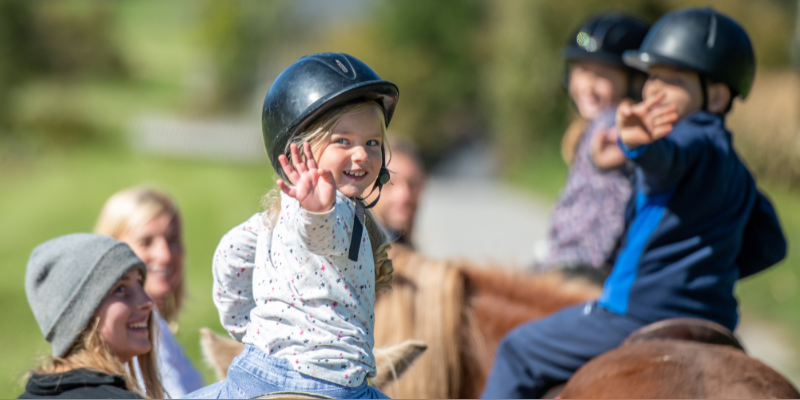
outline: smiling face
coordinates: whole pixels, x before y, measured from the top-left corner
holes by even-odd
[[[160,213],[141,226],[131,229],[120,236],[119,240],[127,243],[138,257],[144,261],[148,269],[148,277],[145,286],[145,290],[155,301],[159,306],[163,305],[170,293],[179,285],[183,278],[184,262],[184,254],[181,225],[178,217],[170,213]]]
[[[316,152],[315,156],[319,169],[326,169],[331,171],[336,182],[338,190],[349,197],[359,197],[368,193],[375,181],[382,165],[381,145],[383,140],[382,131],[382,122],[378,114],[377,106],[358,109],[344,115],[333,128],[330,135],[328,144]]]
[[[620,68],[594,62],[581,61],[570,64],[569,75],[569,93],[583,118],[592,119],[596,117],[604,110],[613,106],[621,101],[626,94],[628,82],[628,74]]]
[[[98,333],[109,348],[124,364],[136,356],[144,354],[150,351],[152,347],[149,335],[150,331],[148,325],[151,320],[151,313],[153,306],[153,301],[144,291],[141,273],[137,268],[129,271],[116,283],[99,307],[95,315],[99,318]]]
[[[395,151],[387,167],[391,172],[391,180],[389,184],[385,185],[379,201],[372,210],[384,225],[398,232],[407,232],[412,226],[425,180],[425,175],[421,165],[409,155]]]
[[[643,93],[643,97],[645,100],[663,93],[665,97],[661,104],[665,106],[670,105],[674,105],[677,109],[679,120],[690,114],[701,109],[703,99],[703,95],[700,80],[697,73],[690,71],[682,70],[666,66],[654,65],[649,68],[648,73],[648,78],[644,86]]]

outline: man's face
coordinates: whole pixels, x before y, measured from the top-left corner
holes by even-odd
[[[377,217],[386,227],[396,231],[404,232],[411,229],[425,179],[424,172],[414,159],[405,154],[394,153],[387,167],[391,172],[391,182],[384,186],[380,199],[373,210]]]

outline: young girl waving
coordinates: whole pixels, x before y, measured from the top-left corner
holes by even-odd
[[[376,372],[373,351],[374,302],[376,290],[391,288],[392,266],[386,255],[389,241],[361,199],[389,180],[384,158],[387,126],[397,102],[397,86],[381,79],[367,65],[349,55],[323,53],[302,58],[279,75],[266,96],[262,121],[266,147],[275,170],[282,176],[277,181],[279,189],[265,196],[265,212],[257,214],[224,236],[214,256],[214,298],[222,323],[233,337],[246,343],[244,352],[231,363],[226,380],[189,395],[193,397],[252,397],[278,391],[303,391],[339,398],[376,398],[385,396],[366,382]]]

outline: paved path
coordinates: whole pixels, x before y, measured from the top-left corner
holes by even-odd
[[[416,241],[421,252],[433,257],[461,256],[476,260],[490,260],[519,267],[531,264],[534,258],[534,243],[547,237],[549,208],[548,204],[500,183],[488,181],[454,180],[433,177],[428,184],[418,212]]]

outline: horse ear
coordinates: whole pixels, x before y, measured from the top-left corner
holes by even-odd
[[[414,362],[419,357],[427,350],[427,343],[417,340],[407,340],[399,344],[383,348],[374,348],[374,354],[377,368],[376,377],[372,380],[372,384],[377,388],[383,390],[388,384],[397,380],[403,375]]]
[[[206,363],[213,368],[218,380],[223,380],[227,378],[227,371],[233,359],[241,353],[244,349],[244,344],[233,339],[218,334],[206,327],[200,329],[200,341],[201,347]]]

